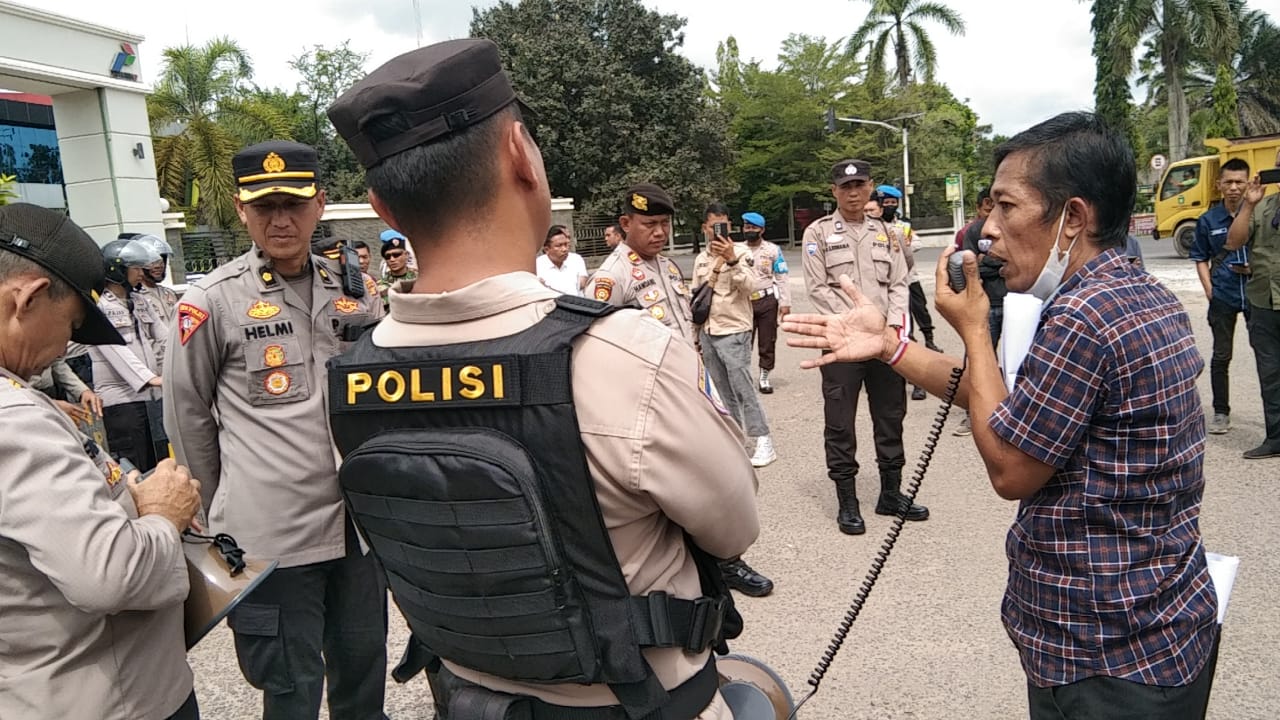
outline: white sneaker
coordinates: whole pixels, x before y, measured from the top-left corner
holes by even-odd
[[[757,468],[766,466],[778,459],[770,435],[758,437],[754,455],[750,458],[752,466]]]

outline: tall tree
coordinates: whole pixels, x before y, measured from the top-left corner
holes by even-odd
[[[659,182],[670,190],[681,209],[691,214],[699,212],[703,203],[728,191],[727,170],[732,158],[727,140],[727,119],[707,100],[702,72],[676,51],[683,43],[683,18],[647,9],[640,0],[505,0],[490,8],[473,10],[471,35],[495,40],[517,89],[536,113],[534,123],[553,191],[610,213],[616,212],[624,184],[639,178]]]
[[[337,202],[361,201],[365,196],[363,171],[345,142],[339,140],[326,114],[327,108],[343,93],[366,75],[364,68],[370,54],[351,50],[349,41],[344,41],[332,49],[316,44],[289,62],[299,74],[300,80],[294,97],[301,100],[301,113],[303,120],[295,130],[295,138],[316,148],[319,156],[322,175],[330,201]]]
[[[893,52],[893,75],[898,86],[905,87],[912,81],[913,70],[926,82],[932,82],[938,61],[935,46],[924,26],[926,22],[937,23],[954,35],[964,35],[965,23],[958,13],[942,3],[925,0],[865,0],[871,7],[865,20],[848,41],[847,51],[853,58],[861,57],[867,67],[867,79],[874,86],[882,86],[886,63],[886,53],[891,44]]]
[[[1092,0],[1093,55],[1095,59],[1095,112],[1112,127],[1127,137],[1136,148],[1137,138],[1132,116],[1132,100],[1128,76],[1132,63],[1132,52],[1119,47],[1113,38],[1120,0]]]
[[[154,137],[155,161],[161,193],[176,207],[186,207],[193,199],[193,185],[198,188],[197,221],[228,230],[239,226],[233,203],[234,180],[230,160],[242,145],[274,137],[289,138],[290,124],[278,109],[253,95],[252,66],[247,54],[232,40],[219,37],[198,48],[190,45],[164,49],[164,64],[153,94],[146,99]]]
[[[1190,131],[1190,110],[1184,85],[1185,78],[1195,57],[1195,48],[1213,48],[1212,55],[1222,51],[1217,48],[1231,48],[1226,54],[1233,54],[1239,39],[1228,0],[1119,0],[1111,36],[1117,47],[1117,72],[1127,77],[1133,65],[1132,55],[1145,35],[1149,34],[1158,50],[1159,62],[1164,77],[1165,91],[1169,109],[1168,130],[1169,154],[1174,161],[1188,157]]]

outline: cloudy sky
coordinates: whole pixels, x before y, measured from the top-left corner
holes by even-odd
[[[145,35],[140,52],[143,80],[152,80],[157,69],[155,59],[164,47],[186,43],[198,44],[224,34],[238,41],[253,58],[258,85],[292,88],[297,79],[287,62],[311,44],[333,45],[349,38],[354,49],[371,52],[370,68],[417,45],[419,29],[423,43],[467,36],[473,3],[463,0],[316,0],[303,3],[232,0],[211,3],[140,1],[121,4],[99,0],[17,0],[48,10]],[[1058,112],[1092,107],[1093,72],[1088,3],[1081,0],[943,0],[963,17],[968,29],[963,37],[950,37],[939,27],[931,27],[939,58],[939,77],[960,99],[968,98],[983,122],[993,124],[997,132],[1010,134]],[[742,54],[774,65],[782,40],[790,33],[817,35],[832,40],[852,34],[864,19],[869,0],[788,0],[784,2],[712,0],[645,0],[646,5],[687,18],[683,54],[704,67],[713,66],[717,43],[730,35],[737,37]],[[1250,0],[1251,6],[1280,18],[1280,0]],[[494,0],[475,0],[475,6],[490,7]]]

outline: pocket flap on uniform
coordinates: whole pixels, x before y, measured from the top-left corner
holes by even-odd
[[[242,603],[229,614],[228,623],[232,630],[239,634],[266,637],[274,637],[278,635],[279,629],[279,606]]]

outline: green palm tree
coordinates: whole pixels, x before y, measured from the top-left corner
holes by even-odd
[[[233,203],[234,181],[230,161],[241,146],[266,139],[291,137],[291,121],[278,108],[265,101],[252,85],[252,65],[246,53],[232,40],[219,37],[200,47],[185,45],[164,50],[164,66],[153,94],[147,99],[154,140],[156,169],[161,194],[177,207],[187,207],[196,198],[192,188],[198,188],[198,206],[194,208],[197,222],[228,230],[239,226]]]
[[[938,23],[953,35],[963,35],[966,26],[959,14],[942,3],[919,0],[866,0],[871,6],[866,19],[848,41],[846,52],[855,59],[860,58],[867,68],[867,80],[878,86],[882,86],[885,72],[887,50],[892,43],[895,82],[900,88],[911,83],[913,70],[927,82],[932,82],[937,65],[936,49],[923,25],[926,21]]]
[[[1133,53],[1145,37],[1149,37],[1153,47],[1157,50],[1169,110],[1168,127],[1170,159],[1174,161],[1187,157],[1191,124],[1185,81],[1200,48],[1207,48],[1211,58],[1229,57],[1235,53],[1239,37],[1230,2],[1226,0],[1119,0],[1110,36],[1116,44],[1117,72],[1127,77],[1133,66]]]

